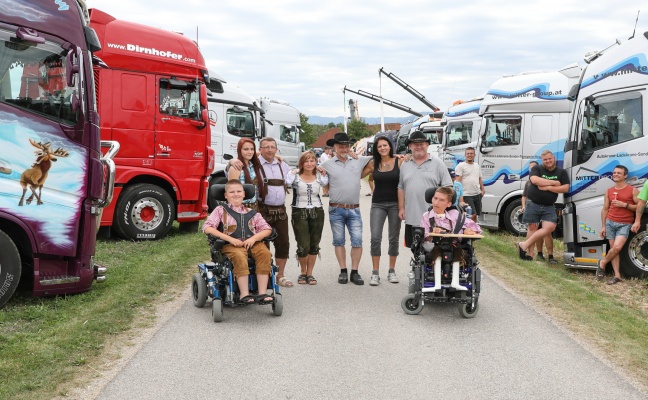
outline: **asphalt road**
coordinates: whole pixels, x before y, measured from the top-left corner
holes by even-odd
[[[427,304],[420,315],[410,316],[401,311],[400,302],[406,291],[406,272],[409,268],[409,250],[403,248],[396,267],[401,283],[393,284],[386,281],[386,261],[381,272],[382,284],[376,288],[368,285],[370,270],[368,218],[371,198],[363,196],[368,190],[363,186],[361,202],[364,226],[365,251],[360,270],[367,283],[363,286],[337,284],[338,267],[333,252],[328,222],[324,229],[322,257],[318,262],[314,274],[319,281],[317,286],[296,285],[299,269],[295,260],[289,260],[287,275],[295,281],[295,288],[283,289],[284,311],[281,317],[272,316],[271,306],[225,307],[225,321],[214,324],[211,315],[211,301],[202,309],[195,308],[187,292],[186,301],[99,394],[98,399],[152,399],[257,398],[316,399],[376,398],[547,399],[645,399],[646,395],[543,316],[511,294],[486,275],[482,285],[479,314],[473,319],[462,319],[456,305]],[[481,265],[487,270],[489,261],[484,259]]]

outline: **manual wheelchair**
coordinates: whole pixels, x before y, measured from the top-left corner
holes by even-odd
[[[480,292],[481,274],[473,247],[473,241],[482,237],[481,235],[465,235],[456,233],[461,229],[459,222],[454,232],[438,234],[424,233],[424,228],[418,227],[413,229],[412,251],[413,255],[410,263],[412,270],[408,275],[409,279],[408,294],[402,299],[401,306],[404,312],[412,315],[419,314],[422,310],[425,302],[450,303],[457,303],[461,315],[465,318],[472,318],[478,313],[478,301]],[[433,238],[432,242],[434,246],[431,251],[425,251],[423,245],[426,235]],[[431,203],[436,187],[426,190],[425,196],[426,202]],[[465,214],[459,206],[460,218],[466,218]]]
[[[192,294],[194,306],[201,308],[205,305],[208,297],[212,298],[212,314],[214,322],[219,322],[223,320],[223,306],[237,307],[250,304],[241,301],[239,288],[233,273],[233,263],[220,251],[227,242],[212,235],[206,235],[210,246],[211,262],[198,263],[198,272],[193,275],[192,284]],[[276,282],[276,266],[272,259],[270,279],[268,281],[268,288],[272,291],[268,293],[268,297],[272,297],[272,302],[261,304],[272,304],[272,311],[275,316],[281,316],[283,311],[282,295]],[[258,294],[258,288],[255,270],[255,262],[248,251],[248,262],[249,272],[248,281],[250,294]],[[216,184],[209,187],[209,197],[213,200],[224,202],[225,185]],[[244,184],[245,200],[255,196],[255,186],[248,184]],[[263,241],[269,242],[275,239],[277,235],[273,228],[272,234]]]

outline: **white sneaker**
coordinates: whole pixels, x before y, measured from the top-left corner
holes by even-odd
[[[399,280],[395,272],[390,272],[388,275],[388,281],[392,283],[399,283]]]
[[[373,274],[371,276],[369,285],[374,286],[378,286],[380,283],[380,279],[379,275]]]

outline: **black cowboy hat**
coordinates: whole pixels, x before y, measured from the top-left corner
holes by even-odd
[[[344,132],[339,132],[335,134],[333,138],[328,140],[326,143],[327,146],[331,146],[331,147],[335,144],[350,144],[350,140],[348,135]]]
[[[426,142],[429,144],[431,143],[429,139],[420,131],[414,131],[405,142],[406,146],[407,146],[411,143],[417,143]]]

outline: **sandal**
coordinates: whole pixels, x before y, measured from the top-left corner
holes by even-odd
[[[302,274],[298,276],[298,284],[307,284],[309,283],[307,275],[303,274]]]
[[[306,282],[307,280],[308,285],[315,285],[317,284],[317,280],[311,275],[310,275],[306,277]]]
[[[254,304],[256,300],[256,297],[253,295],[247,295],[245,296],[238,301],[243,304]]]
[[[262,305],[269,304],[273,303],[274,300],[272,296],[266,293],[267,294],[260,294],[255,297],[255,302],[258,304]]]
[[[283,277],[277,279],[277,283],[279,286],[286,287],[292,287],[294,286],[293,282],[288,279],[284,276],[281,276]]]
[[[613,285],[617,283],[622,282],[622,280],[616,277],[614,277],[608,281],[607,284],[609,285]]]
[[[600,264],[601,260],[598,260],[597,263],[596,275],[596,279],[601,280],[605,278],[605,270],[600,267]]]

